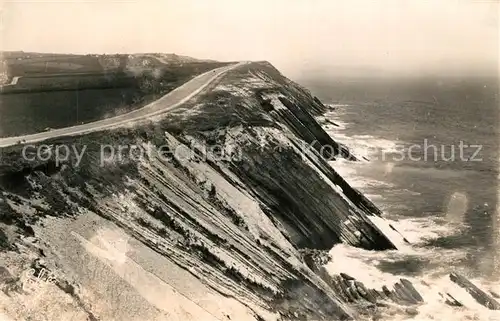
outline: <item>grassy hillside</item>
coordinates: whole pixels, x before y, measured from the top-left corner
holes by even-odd
[[[0,86],[0,137],[34,133],[49,127],[58,128],[84,123],[127,112],[140,107],[160,97],[199,74],[226,64],[220,62],[197,60],[193,58],[174,55],[146,54],[136,55],[62,55],[9,52],[3,54],[4,61],[3,66],[8,75],[7,83],[18,77],[15,84]]]

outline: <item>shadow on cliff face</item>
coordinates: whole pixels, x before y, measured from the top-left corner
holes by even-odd
[[[346,148],[329,137],[312,117],[325,111],[326,107],[307,91],[283,77],[271,66],[266,63],[260,63],[241,68],[232,73],[215,89],[198,99],[203,105],[193,112],[193,104],[185,108],[188,114],[175,113],[160,127],[155,125],[140,133],[130,130],[117,130],[104,140],[95,133],[75,140],[71,138],[58,139],[45,143],[56,145],[78,145],[80,149],[86,148],[87,163],[99,162],[99,145],[137,145],[136,137],[140,137],[144,144],[149,141],[158,146],[162,145],[162,134],[165,130],[175,133],[177,137],[189,135],[200,138],[204,144],[223,143],[232,139],[232,128],[241,127],[240,135],[247,145],[238,147],[245,149],[245,160],[232,164],[232,169],[247,186],[265,205],[271,217],[279,220],[294,237],[300,235],[294,242],[299,246],[329,248],[337,242],[344,241],[370,249],[385,249],[395,247],[366,219],[366,215],[380,215],[380,210],[364,196],[353,188],[325,163],[322,157],[330,159],[341,157],[355,160]],[[54,161],[29,163],[19,157],[22,145],[4,150],[2,170],[2,188],[10,193],[29,197],[32,187],[25,177],[44,176],[49,188],[51,177],[57,177],[62,165],[56,166]],[[66,164],[62,164],[66,172],[74,172],[73,179],[81,183],[88,179],[99,177],[100,185],[122,185],[119,178],[136,172],[134,163],[116,165],[113,171],[99,169],[96,165],[68,169]],[[297,148],[291,150],[279,144],[294,144],[298,147],[299,141],[314,144],[311,152]],[[261,133],[269,135],[268,143],[276,144],[271,149],[263,150],[259,142]],[[237,90],[225,90],[229,85],[250,93],[243,95]],[[357,218],[352,223],[352,229],[344,226],[351,217]],[[277,96],[277,101],[271,103],[265,96]],[[332,189],[332,185],[339,186],[340,190]],[[71,163],[75,159],[69,159],[66,163]],[[325,151],[324,146],[332,147]],[[283,137],[290,142],[283,141]]]
[[[299,248],[328,249],[340,242],[372,250],[395,249],[394,244],[368,219],[382,212],[362,194],[348,184],[323,158],[342,158],[353,159],[346,148],[327,135],[312,117],[326,111],[326,107],[306,90],[286,79],[268,63],[254,63],[231,72],[210,87],[210,91],[170,113],[161,121],[144,123],[134,128],[126,128],[76,137],[63,137],[42,143],[46,145],[68,145],[86,153],[77,167],[75,154],[56,167],[54,161],[29,161],[20,157],[23,146],[14,146],[4,150],[0,168],[3,222],[19,226],[19,234],[27,234],[21,229],[48,215],[70,219],[86,211],[91,211],[114,223],[155,251],[204,281],[219,293],[275,310],[294,319],[306,318],[324,320],[348,318],[351,312],[338,298],[336,291],[306,266],[298,252]],[[103,164],[102,145],[120,150],[120,146],[129,146],[122,158],[116,155]],[[227,156],[239,151],[238,158],[221,159],[212,151],[205,154],[199,146],[218,146]],[[179,154],[166,160],[161,155],[178,149],[181,145],[191,152],[187,158]],[[153,149],[138,160],[130,154],[131,146]],[[312,149],[300,149],[300,144],[317,141]],[[322,146],[332,147],[326,153]]]

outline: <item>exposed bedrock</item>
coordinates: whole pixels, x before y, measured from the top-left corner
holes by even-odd
[[[451,273],[449,276],[451,281],[455,282],[459,286],[465,289],[477,302],[491,310],[500,310],[500,303],[496,300],[490,295],[482,290],[465,277],[457,273]],[[452,300],[452,304],[454,303]]]
[[[308,251],[303,254],[304,262],[330,286],[337,293],[343,302],[361,304],[367,307],[383,306],[385,301],[405,306],[415,306],[424,303],[424,299],[409,280],[402,278],[393,285],[387,285],[378,290],[369,288],[355,278],[346,273],[341,273],[338,275],[332,275],[328,273],[324,266],[327,261],[331,259],[326,255],[320,252]]]
[[[374,306],[382,297],[407,305],[417,304],[423,300],[409,282],[403,280],[386,293],[368,289],[358,282],[344,277],[331,277],[322,269],[307,263],[300,249],[328,249],[340,242],[372,250],[396,249],[393,243],[371,222],[370,217],[382,213],[375,205],[346,182],[326,161],[341,157],[356,161],[346,148],[327,135],[313,117],[326,111],[326,107],[306,90],[284,77],[268,63],[253,63],[232,71],[199,96],[162,119],[143,123],[139,126],[75,137],[58,138],[44,144],[56,146],[64,143],[86,153],[77,167],[74,154],[61,164],[53,158],[47,161],[29,161],[20,157],[22,145],[3,149],[0,168],[0,244],[4,251],[20,251],[18,244],[28,236],[37,238],[31,226],[42,223],[44,217],[57,217],[72,220],[90,211],[116,224],[134,238],[168,259],[225,297],[234,298],[259,315],[257,307],[280,314],[284,319],[304,319],[325,320],[354,318],[357,312],[349,304],[362,301]],[[125,149],[112,155],[102,153],[102,147],[137,146],[135,152]],[[26,155],[36,156],[34,148]]]

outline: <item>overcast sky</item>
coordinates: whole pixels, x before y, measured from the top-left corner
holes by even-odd
[[[83,53],[152,52],[173,52],[201,58],[211,58],[219,60],[268,60],[280,68],[290,71],[325,66],[358,66],[389,70],[414,70],[438,68],[493,68],[497,66],[498,54],[498,1],[419,0],[415,1],[291,0],[147,0],[118,1],[102,0],[93,2],[85,1],[4,1],[1,46],[6,50]]]

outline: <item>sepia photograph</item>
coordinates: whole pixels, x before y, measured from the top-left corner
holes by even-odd
[[[0,321],[484,321],[500,321],[500,180],[499,29],[500,0],[0,0]]]

